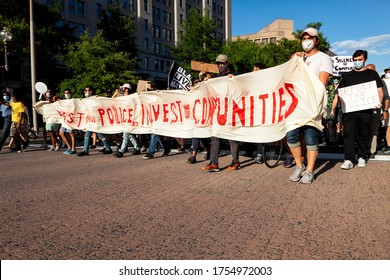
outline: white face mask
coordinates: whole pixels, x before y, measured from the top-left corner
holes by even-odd
[[[390,73],[386,73],[385,76],[386,79],[390,79]]]
[[[71,97],[71,94],[65,94],[65,98],[68,99],[72,98]]]
[[[306,40],[302,42],[302,46],[303,50],[307,52],[313,49],[314,47],[315,46],[313,41],[311,40]]]

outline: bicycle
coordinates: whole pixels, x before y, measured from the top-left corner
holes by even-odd
[[[283,153],[283,139],[276,141],[268,143],[264,143],[262,147],[262,153],[265,165],[270,168],[274,168],[275,167],[279,164],[281,157]]]

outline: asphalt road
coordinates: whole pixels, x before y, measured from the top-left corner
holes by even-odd
[[[267,259],[274,260],[285,259],[363,259],[374,260],[390,258],[390,196],[389,179],[390,163],[383,161],[370,161],[365,169],[356,167],[349,171],[341,170],[339,160],[319,159],[315,173],[315,182],[310,185],[289,182],[288,177],[293,170],[281,166],[272,169],[256,164],[249,158],[241,156],[242,166],[241,170],[229,172],[225,169],[218,173],[207,173],[200,168],[208,162],[202,160],[202,155],[198,156],[199,163],[192,165],[185,163],[188,153],[178,154],[174,152],[168,157],[160,157],[161,151],[155,159],[149,160],[127,154],[120,159],[94,151],[88,157],[66,156],[59,152],[49,152],[45,150],[32,150],[21,153],[0,153],[0,166],[3,174],[0,183],[0,259],[145,259]],[[220,168],[230,164],[231,156],[220,157]]]

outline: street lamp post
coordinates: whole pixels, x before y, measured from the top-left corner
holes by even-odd
[[[4,44],[5,58],[5,65],[0,67],[4,67],[7,72],[9,70],[8,59],[7,42],[8,42],[12,40],[12,34],[9,32],[7,27],[4,27],[2,31],[0,33],[0,37]]]

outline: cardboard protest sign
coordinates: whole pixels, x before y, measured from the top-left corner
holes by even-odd
[[[191,69],[197,71],[211,73],[219,73],[218,66],[215,64],[204,63],[204,62],[191,61]]]
[[[137,90],[135,90],[139,93],[148,91],[149,88],[150,90],[151,81],[143,80],[138,80],[137,86]]]
[[[342,108],[343,112],[347,113],[352,112],[375,108],[379,104],[380,104],[376,82],[377,81],[370,81],[372,82],[363,83],[356,85],[351,86],[338,89],[338,93],[341,100]]]

